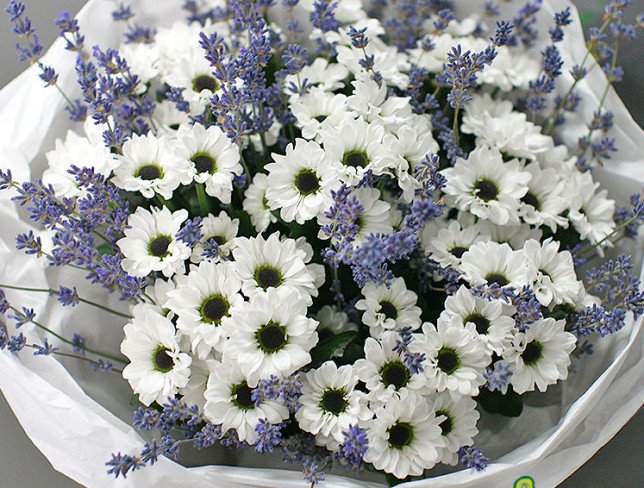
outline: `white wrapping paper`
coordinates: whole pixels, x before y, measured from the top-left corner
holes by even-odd
[[[0,352],[0,387],[27,434],[57,470],[87,487],[129,487],[178,486],[231,488],[250,487],[306,487],[299,472],[277,469],[219,466],[233,459],[241,464],[260,466],[258,458],[249,453],[230,455],[218,450],[199,455],[200,463],[209,466],[189,468],[162,457],[155,466],[131,473],[126,480],[107,477],[105,463],[113,451],[130,452],[141,449],[144,440],[131,428],[130,387],[116,375],[90,372],[87,366],[50,357],[31,357],[27,351],[17,356],[5,351]],[[484,414],[477,443],[495,460],[484,472],[460,471],[398,486],[433,488],[454,486],[484,488],[512,487],[520,476],[530,476],[538,487],[553,487],[584,463],[626,423],[644,401],[641,321],[631,322],[622,331],[597,343],[593,356],[575,364],[577,369],[564,384],[550,389],[546,395],[528,395],[523,415],[515,419],[502,419]],[[43,155],[67,129],[62,100],[54,89],[44,89],[35,69],[29,69],[0,92],[0,168],[10,168],[17,182],[40,176],[45,166]],[[106,301],[102,288],[83,282],[82,273],[48,268],[31,257],[20,255],[14,250],[15,235],[30,228],[23,213],[4,193],[0,194],[0,283],[57,288],[58,284],[78,286],[85,298]],[[100,349],[116,351],[122,335],[122,323],[117,317],[83,306],[64,309],[47,296],[6,291],[10,302],[34,307],[40,320],[69,337],[76,331],[87,337],[88,343]],[[642,132],[612,89],[605,105],[615,113],[615,134],[620,151],[618,158],[596,173],[615,199],[624,204],[629,194],[643,190],[644,164],[640,152],[644,142]],[[114,3],[109,0],[91,0],[77,16],[88,44],[117,45],[120,33],[108,20]],[[181,15],[178,0],[138,1],[131,2],[150,24],[170,24]],[[74,92],[74,57],[57,41],[43,61],[57,69],[62,89]],[[566,42],[559,45],[567,62],[581,60],[585,53],[582,30],[578,21],[566,29]],[[598,101],[606,83],[601,70],[593,70],[580,88],[585,96]],[[326,487],[378,487],[382,483],[327,475]],[[565,0],[545,0],[541,18],[542,31],[554,12],[572,4]],[[584,121],[590,119],[593,107],[586,105],[576,130],[569,126],[561,136],[573,146]],[[641,268],[642,239],[623,250],[633,253],[636,265]],[[22,329],[32,341],[38,341],[38,333],[27,325]],[[466,14],[478,2],[460,1]],[[280,466],[275,458],[261,465]],[[120,307],[114,296],[109,298],[111,306]]]

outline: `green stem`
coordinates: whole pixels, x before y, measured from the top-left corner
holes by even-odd
[[[196,193],[200,209],[204,216],[208,215],[210,212],[210,201],[206,193],[204,184],[197,183],[195,186]]]
[[[176,211],[176,206],[171,200],[167,200],[160,195],[156,194],[153,198],[153,200],[161,206],[163,207],[167,207],[172,212]]]
[[[59,356],[72,358],[75,359],[85,361],[90,363],[94,363],[96,362],[86,357],[69,353],[57,351],[53,351],[52,354]],[[112,368],[108,371],[117,373],[122,375],[123,370],[116,368]]]
[[[59,291],[53,289],[37,288],[23,287],[11,285],[0,284],[0,288],[4,288],[22,291],[37,292],[48,293],[52,295],[60,295]],[[95,302],[79,297],[78,296],[79,301],[103,310],[110,313],[120,316],[127,319],[131,319],[133,317],[131,315],[120,312]]]
[[[543,132],[546,135],[550,134],[553,129],[557,119],[567,100],[570,95],[579,82],[581,80],[574,80],[574,81],[560,101],[558,105],[554,108],[552,112],[546,119],[548,123]],[[592,45],[590,45],[587,50],[583,59],[579,68],[583,69],[591,53]],[[609,20],[605,20],[599,30],[599,34],[603,33],[608,26],[610,22]]]
[[[240,162],[246,174],[248,179],[248,183],[250,184],[252,176],[249,169],[242,152],[241,144],[241,142],[239,146]]]
[[[583,250],[582,253],[589,251],[594,248],[598,247],[613,236],[631,223],[637,219],[633,217],[629,219],[616,226],[614,230],[608,234],[598,242]]]
[[[53,331],[46,326],[34,320],[29,321],[37,327],[48,333],[63,342],[74,347],[79,347],[77,344],[70,340]],[[102,357],[116,361],[123,364],[127,364],[127,361],[114,355],[99,351],[83,346],[82,349],[97,356]],[[22,314],[22,312],[10,305],[9,308],[13,311],[18,314]]]
[[[459,135],[458,118],[460,107],[456,107],[454,110],[454,117],[452,131],[453,129],[453,138],[457,145],[459,144]]]

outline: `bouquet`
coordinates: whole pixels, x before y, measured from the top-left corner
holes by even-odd
[[[0,183],[37,227],[16,236],[17,248],[53,267],[73,268],[91,282],[92,288],[59,281],[57,288],[35,288],[3,278],[0,288],[0,309],[10,321],[0,332],[0,348],[19,355],[53,356],[87,363],[96,370],[123,377],[131,387],[134,424],[149,440],[136,453],[118,445],[106,463],[108,474],[125,477],[164,458],[177,459],[182,449],[221,446],[264,454],[279,453],[284,461],[301,469],[306,483],[319,484],[330,470],[394,484],[442,473],[439,464],[484,470],[490,460],[477,435],[486,418],[520,417],[525,403],[565,381],[575,382],[575,369],[589,360],[595,346],[644,313],[644,298],[630,255],[606,256],[620,238],[636,238],[644,213],[641,191],[618,207],[593,176],[609,165],[619,148],[611,134],[614,115],[603,106],[612,83],[622,78],[617,49],[639,27],[622,22],[628,0],[609,1],[600,27],[593,29],[583,61],[566,67],[560,50],[572,20],[570,7],[556,12],[547,33],[536,29],[540,0],[509,7],[485,1],[478,13],[458,18],[458,1],[373,1],[181,1],[186,16],[159,26],[142,23],[132,7],[112,1],[112,22],[124,24],[124,37],[117,49],[86,42],[82,25],[65,12],[55,20],[70,56],[75,56],[76,89],[63,90],[56,67],[43,62],[42,47],[21,2],[10,0],[6,10],[18,36],[21,58],[37,66],[43,83],[60,93],[74,127],[46,153],[47,166],[39,179],[20,181],[8,170],[0,172]],[[33,308],[20,302],[26,291],[51,297],[64,307],[94,307],[110,317],[109,324],[123,331],[119,350],[106,350],[100,336],[68,335],[40,320]],[[596,106],[582,96],[585,79],[603,70],[604,95]],[[571,133],[590,109],[592,115],[571,142]]]

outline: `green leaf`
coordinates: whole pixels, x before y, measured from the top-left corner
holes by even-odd
[[[593,24],[595,20],[596,16],[596,14],[592,12],[581,12],[579,15],[581,23],[585,26],[586,25]]]
[[[139,399],[139,395],[138,394],[134,394],[131,398],[129,404],[134,407],[143,406]]]
[[[339,349],[344,350],[355,338],[357,335],[357,331],[348,331],[328,338],[320,343],[311,351],[312,363],[321,363],[332,358],[333,352]]]
[[[100,256],[107,254],[108,255],[114,255],[115,253],[114,249],[109,244],[105,243],[102,244],[98,246],[97,247],[97,251]]]
[[[510,387],[504,396],[500,391],[489,391],[488,389],[482,388],[477,398],[477,400],[483,409],[489,413],[503,415],[509,417],[519,417],[523,408],[523,401],[520,395],[513,391]]]

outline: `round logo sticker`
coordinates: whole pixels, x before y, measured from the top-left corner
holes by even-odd
[[[513,488],[535,488],[535,484],[533,478],[532,478],[528,476],[522,476],[515,481],[514,486]]]

